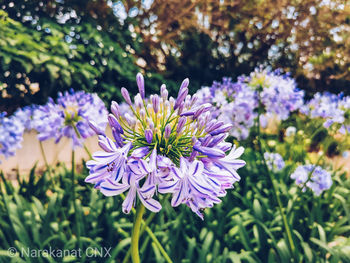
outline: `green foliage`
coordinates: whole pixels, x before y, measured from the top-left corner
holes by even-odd
[[[201,221],[185,205],[172,209],[168,195],[162,200],[163,210],[153,218],[150,227],[171,258],[176,262],[290,262],[291,254],[287,245],[280,214],[277,207],[268,177],[256,150],[248,147],[243,157],[248,165],[240,171],[241,180],[234,190],[230,191],[221,203],[205,211],[205,220]],[[70,171],[61,166],[53,168],[53,178],[46,171],[40,176],[34,167],[26,180],[18,175],[18,187],[3,178],[0,194],[0,262],[8,262],[7,249],[14,246],[19,252],[28,247],[32,249],[74,249],[78,247],[71,194]],[[335,171],[332,176],[334,185],[318,198],[309,190],[302,192],[289,177],[297,165],[295,160],[291,155],[287,160],[285,169],[273,175],[277,183],[293,234],[299,262],[348,262],[350,246],[348,238],[350,231],[350,179],[343,173]],[[129,249],[132,224],[132,215],[124,215],[121,210],[122,199],[118,197],[106,198],[83,181],[87,174],[86,169],[76,175],[77,207],[83,251],[88,247],[111,247],[112,258],[105,259],[97,258],[69,258],[59,259],[41,258],[42,262],[66,262],[71,260],[75,262],[121,262]],[[148,235],[144,233],[141,237],[140,254],[144,262],[164,262],[163,257]],[[37,259],[13,257],[16,262],[38,262]],[[276,147],[283,152],[282,144],[277,143]],[[151,215],[147,212],[145,219]]]
[[[131,48],[126,41],[128,37],[124,31],[117,31],[121,28],[116,27],[109,30],[102,30],[96,21],[86,20],[76,23],[59,24],[56,20],[47,15],[40,18],[40,23],[35,26],[29,23],[24,24],[10,18],[5,11],[0,10],[0,87],[3,93],[0,110],[13,111],[19,106],[33,103],[44,104],[49,96],[56,97],[58,92],[72,88],[76,90],[83,89],[90,92],[99,92],[99,96],[106,101],[117,100],[121,98],[120,88],[124,86],[128,87],[131,93],[136,94],[135,76],[139,70],[135,63],[135,57],[130,52]],[[146,84],[148,90],[158,90],[164,80],[160,75],[148,73],[149,79]],[[170,82],[170,88],[175,88],[174,84]]]

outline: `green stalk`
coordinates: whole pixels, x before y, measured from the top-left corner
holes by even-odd
[[[144,207],[141,202],[138,207],[136,212],[135,217],[132,233],[131,244],[131,252],[132,262],[135,263],[140,263],[139,248],[139,242],[140,228],[142,220],[142,217],[145,211],[145,207]]]
[[[86,146],[87,145],[83,144],[84,149],[88,155],[90,159],[92,159],[92,155],[89,150]],[[82,138],[78,130],[75,125],[72,125],[73,128],[78,138],[80,139]]]
[[[140,232],[140,236],[142,236],[149,224],[153,219],[156,214],[154,213],[152,213],[147,219],[145,222],[142,219],[142,226]],[[125,263],[129,262],[129,261],[131,254],[131,246],[128,250],[128,251],[123,261],[123,263]]]
[[[260,119],[262,106],[260,98],[260,89],[263,87],[260,87],[258,93],[259,105],[258,109],[257,126],[257,140],[258,144],[259,152],[263,161],[263,164],[265,171],[268,175],[272,185],[273,189],[274,198],[276,199],[278,206],[279,213],[281,214],[282,220],[285,230],[287,237],[287,243],[293,257],[296,263],[298,261],[296,255],[295,249],[295,245],[293,239],[291,230],[286,216],[284,212],[284,210],[280,196],[279,190],[278,190],[273,177],[271,173],[270,172],[265,159],[261,141],[260,130]]]
[[[51,172],[51,168],[48,163],[45,153],[44,148],[42,143],[43,142],[39,140],[39,142],[41,153],[45,163],[46,168],[49,174],[49,176],[51,179],[51,181],[53,185],[54,189],[56,189],[56,185],[55,182],[54,177]]]
[[[145,221],[141,219],[142,229],[141,227],[140,236],[145,231],[147,232],[154,243],[155,243],[162,254],[167,261],[168,263],[172,263],[171,259],[170,258],[163,247],[162,246],[155,235],[152,233],[152,231],[148,226],[148,225],[151,221],[155,215],[155,213],[154,213]],[[129,256],[127,255],[131,252],[128,252],[123,262],[127,262]],[[131,212],[135,215],[136,215],[137,211],[133,208],[132,207]],[[124,194],[120,194],[120,195],[124,201],[125,200],[125,196]],[[150,235],[151,232],[152,234],[154,235]]]
[[[75,153],[73,149],[72,152],[72,170],[71,174],[72,192],[72,197],[74,212],[75,220],[76,232],[78,243],[79,248],[81,247],[80,236],[80,227],[76,202],[75,182]]]
[[[155,235],[151,230],[151,229],[147,227],[146,229],[145,227],[146,231],[152,240],[158,248],[165,259],[168,263],[172,263],[172,261],[166,252],[163,247],[158,240]]]

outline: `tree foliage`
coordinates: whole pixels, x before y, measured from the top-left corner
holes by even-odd
[[[243,73],[248,73],[259,64],[268,64],[276,68],[280,67],[292,72],[299,81],[299,86],[313,91],[318,90],[330,89],[337,93],[350,84],[350,36],[350,7],[346,1],[288,0],[216,1],[199,0],[193,1],[189,0],[181,1],[181,9],[177,0],[165,1],[167,0],[155,1],[147,7],[134,0],[124,1],[127,14],[136,6],[139,10],[139,14],[133,19],[137,20],[135,31],[139,33],[148,48],[141,54],[151,67],[155,67],[161,70],[166,70],[167,74],[174,72],[175,78],[178,73],[177,68],[187,68],[189,72],[215,71],[222,75],[231,72],[231,77]],[[203,65],[202,60],[211,61]],[[207,74],[201,74],[205,79]],[[205,41],[203,35],[208,36]]]
[[[183,78],[190,77],[193,90],[226,76],[236,77],[242,74],[247,74],[260,64],[270,65],[274,68],[280,67],[291,72],[297,80],[299,87],[312,92],[325,90],[350,92],[347,88],[350,83],[350,36],[350,8],[346,1],[335,0],[329,1],[303,0],[257,0],[245,1],[171,0],[143,1],[133,0],[113,1],[101,0],[47,1],[5,0],[0,7],[4,10],[0,15],[0,82],[2,110],[12,111],[16,107],[31,103],[45,103],[47,96],[55,96],[58,91],[70,88],[99,92],[104,100],[117,99],[120,95],[119,88],[123,86],[133,87],[131,92],[136,93],[136,88],[133,84],[136,72],[140,71],[147,72],[147,84],[151,90],[158,89],[161,83],[167,83],[173,96],[176,90],[176,83],[181,82]]]
[[[73,1],[67,4],[50,1],[44,5],[39,1],[18,1],[15,6],[10,2],[0,14],[0,87],[2,91],[1,110],[12,111],[17,107],[32,103],[45,103],[48,96],[56,96],[57,92],[72,88],[77,90],[82,89],[92,92],[98,92],[101,97],[107,101],[121,97],[120,90],[122,86],[131,87],[131,92],[136,94],[135,76],[140,69],[136,64],[135,50],[138,45],[137,37],[132,37],[126,26],[119,23],[108,6],[102,5],[103,1],[89,1],[86,6],[80,1]],[[147,75],[151,80],[151,90],[159,87],[163,80],[161,76],[151,72]],[[95,8],[97,4],[99,8]]]

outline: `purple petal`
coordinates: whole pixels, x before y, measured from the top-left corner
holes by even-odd
[[[102,182],[100,186],[100,191],[106,196],[113,196],[118,195],[126,191],[130,186],[128,185],[116,183],[111,182],[110,180],[105,180],[107,181]]]
[[[195,145],[194,144],[193,149],[194,149],[199,152],[200,152],[210,157],[215,158],[221,158],[225,157],[225,152],[222,151],[222,150],[215,148],[206,147]]]
[[[156,213],[160,211],[162,207],[160,203],[152,198],[148,199],[145,198],[140,191],[138,191],[138,195],[143,205],[149,210]]]
[[[160,183],[158,186],[158,192],[162,194],[171,193],[173,193],[178,183],[178,181],[167,181]]]
[[[131,155],[131,157],[136,158],[142,158],[147,155],[149,151],[149,147],[145,146],[146,147],[141,147],[134,150],[133,151]]]
[[[129,191],[126,197],[127,198],[123,201],[122,208],[124,213],[128,214],[131,210],[134,204],[136,196],[136,186],[132,186]]]
[[[183,181],[179,183],[179,190],[174,193],[171,201],[171,205],[174,207],[175,207],[181,204],[185,198],[185,197],[187,193],[185,193],[186,189],[184,186],[184,182]]]

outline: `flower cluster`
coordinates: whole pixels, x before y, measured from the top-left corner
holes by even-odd
[[[290,113],[299,109],[303,105],[304,101],[304,92],[296,88],[296,83],[294,79],[290,77],[288,73],[286,74],[282,74],[281,70],[269,71],[265,69],[256,69],[250,76],[248,85],[257,88],[262,87],[260,95],[261,104],[263,105],[268,116],[275,115],[281,120],[285,120],[289,117]]]
[[[276,172],[280,171],[285,167],[285,163],[281,155],[277,153],[273,153],[265,152],[264,155],[265,160],[268,167],[271,171]]]
[[[94,130],[90,127],[89,122],[91,120],[95,120],[94,128],[103,131],[107,124],[107,111],[104,104],[97,94],[90,94],[83,91],[74,92],[72,89],[70,92],[66,92],[62,95],[60,92],[56,104],[51,97],[46,105],[38,107],[34,114],[34,122],[35,128],[38,132],[38,138],[42,141],[50,138],[54,138],[56,143],[64,136],[72,139],[73,146],[81,146],[84,138],[85,139],[95,134]]]
[[[324,127],[327,128],[334,125],[335,129],[337,129],[340,133],[345,134],[346,132],[350,133],[350,96],[345,97],[341,94],[337,95],[325,92],[327,93],[320,94],[322,93],[316,93],[312,99],[302,108],[302,113],[306,114],[311,118],[319,118],[324,119]]]
[[[295,180],[296,184],[302,187],[303,187],[303,191],[306,191],[305,186],[309,188],[318,196],[325,190],[329,189],[332,185],[332,181],[331,174],[327,171],[323,169],[319,166],[311,165],[304,165],[297,167],[295,171],[291,174],[291,178]]]
[[[38,106],[36,105],[29,105],[31,106],[26,106],[22,108],[19,108],[14,114],[14,118],[16,118],[21,122],[24,127],[25,130],[29,131],[33,129],[35,129],[35,124],[33,120],[35,112]]]
[[[168,92],[165,85],[161,86],[160,95],[155,94],[146,99],[143,76],[139,73],[136,78],[139,91],[132,102],[127,90],[122,88],[122,94],[132,113],[121,113],[119,105],[112,101],[111,109],[112,113],[107,118],[112,131],[113,139],[96,130],[99,135],[99,144],[102,150],[93,154],[93,159],[86,163],[90,173],[85,181],[94,184],[105,196],[113,196],[128,191],[122,206],[123,212],[128,213],[135,205],[137,197],[148,210],[158,212],[161,208],[161,203],[154,198],[159,194],[172,194],[171,205],[175,207],[181,204],[185,204],[203,219],[202,210],[220,202],[219,197],[226,196],[226,189],[232,188],[234,183],[240,179],[236,170],[245,165],[244,161],[238,159],[245,150],[241,147],[237,148],[230,143],[224,141],[231,126],[211,117],[210,111],[212,106],[207,103],[200,103],[196,95],[188,96],[188,78],[183,81],[176,99],[168,96]]]
[[[24,127],[20,121],[16,118],[12,117],[6,117],[6,113],[4,112],[0,114],[0,155],[4,155],[6,159],[7,158],[11,156],[14,156],[17,149],[21,148],[22,145],[21,145],[23,138]]]
[[[204,87],[198,92],[200,100],[204,103],[213,102],[214,106],[213,111],[213,116],[225,122],[231,123],[233,127],[230,131],[231,135],[239,139],[246,139],[249,135],[249,131],[258,115],[258,107],[261,107],[263,111],[260,117],[260,122],[263,127],[266,127],[268,119],[273,118],[280,120],[285,120],[289,117],[290,113],[299,109],[303,104],[304,92],[297,89],[295,81],[287,74],[282,74],[280,70],[273,71],[273,72],[260,68],[252,72],[249,77],[243,76],[239,77],[236,83],[229,78],[223,78],[222,82],[214,82],[212,87]]]
[[[233,127],[229,132],[229,134],[239,139],[246,139],[249,135],[249,130],[254,124],[254,120],[257,116],[256,109],[258,105],[258,102],[256,98],[256,92],[250,88],[243,82],[243,78],[239,78],[238,82],[234,83],[230,78],[223,78],[222,82],[214,82],[212,87],[204,87],[198,91],[198,99],[204,103],[212,102],[214,106],[212,109],[212,117],[218,117],[220,121],[227,123],[231,123]]]

